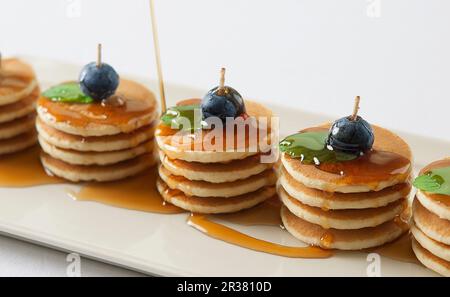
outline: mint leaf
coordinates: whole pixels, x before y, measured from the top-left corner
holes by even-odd
[[[450,195],[450,167],[445,167],[441,168],[438,168],[430,171],[416,178],[413,184],[415,187],[423,191],[436,194]]]
[[[172,107],[170,108],[161,116],[161,120],[163,124],[170,127],[174,129],[185,131],[193,131],[202,128],[202,121],[201,108],[199,104],[193,105],[184,105]]]
[[[327,162],[349,161],[357,158],[358,156],[337,151],[331,150],[326,146],[326,142],[328,135],[328,131],[316,131],[312,132],[301,132],[287,137],[279,143],[280,151],[284,152],[293,158],[299,158],[303,163],[312,164]]]
[[[78,83],[76,82],[70,82],[55,86],[49,89],[42,93],[42,95],[50,100],[55,102],[74,103],[93,103],[94,99],[86,95],[82,92]]]

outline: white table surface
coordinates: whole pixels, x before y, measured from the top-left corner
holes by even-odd
[[[450,45],[448,37],[450,32],[450,2],[443,0],[280,0],[155,0],[158,18],[164,71],[166,80],[207,90],[217,83],[218,70],[222,65],[228,68],[227,82],[239,90],[244,96],[335,116],[343,116],[351,111],[354,95],[362,95],[362,115],[374,123],[399,130],[450,140],[448,113],[450,105]],[[119,71],[155,79],[155,71],[147,0],[2,0],[0,11],[0,50],[5,55],[29,55],[46,57],[83,64],[95,59],[95,48],[97,41],[104,44],[104,59]],[[0,236],[0,276],[65,276],[68,263],[65,253]],[[82,258],[82,276],[125,276],[140,275],[130,271]],[[180,98],[168,98],[172,102]]]

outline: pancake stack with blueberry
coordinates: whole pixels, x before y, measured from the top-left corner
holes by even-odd
[[[409,146],[398,136],[388,130],[371,125],[358,115],[359,97],[357,97],[354,113],[333,123],[304,130],[288,137],[280,143],[281,159],[282,163],[278,191],[283,204],[281,215],[285,228],[293,235],[305,243],[327,249],[356,250],[379,246],[397,239],[408,229],[404,213],[411,188],[410,180],[411,168],[411,152]]]
[[[64,83],[51,88],[43,93],[38,102],[38,118],[36,124],[43,153],[41,159],[44,166],[50,173],[74,182],[83,181],[112,181],[135,175],[143,171],[156,163],[153,138],[156,118],[158,117],[157,106],[154,94],[144,86],[131,80],[121,79],[111,65],[101,62],[100,54],[98,61],[86,65],[82,70],[78,81]]]
[[[163,116],[156,132],[156,138],[160,151],[161,164],[157,186],[164,200],[188,211],[207,214],[235,212],[252,207],[276,195],[275,186],[276,179],[273,169],[274,160],[264,158],[270,149],[271,126],[261,126],[261,118],[267,119],[270,123],[272,112],[258,103],[243,100],[240,94],[232,88],[224,85],[224,69],[222,69],[221,84],[207,93],[203,99],[192,99],[179,102],[176,106],[169,108]],[[231,121],[250,123],[244,127],[230,125]],[[250,133],[250,126],[257,128],[257,135]],[[267,146],[258,145],[258,140]]]
[[[0,55],[0,155],[17,152],[25,149],[35,144],[37,140],[34,124],[36,116],[35,111],[36,102],[40,92],[34,71],[29,65],[17,59],[1,59]]]
[[[445,276],[450,276],[450,157],[433,163],[424,168],[420,173],[418,178],[414,181],[414,185],[418,190],[413,205],[413,225],[411,229],[414,238],[413,243],[413,249],[418,259],[428,268]]]

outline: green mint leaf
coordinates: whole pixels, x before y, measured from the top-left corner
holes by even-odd
[[[416,178],[413,184],[415,187],[423,191],[436,194],[450,195],[450,167],[444,167],[440,168],[434,169]]]
[[[43,91],[42,95],[50,100],[55,102],[74,103],[91,103],[94,101],[91,97],[86,95],[82,92],[78,83],[76,82],[69,82],[52,87],[44,92]]]
[[[326,147],[326,142],[328,135],[328,131],[315,131],[313,132],[301,132],[287,137],[279,143],[281,152],[284,152],[293,158],[299,158],[304,164],[314,164],[328,162],[350,161],[355,159],[359,156],[331,150]]]
[[[199,104],[193,105],[184,105],[172,107],[167,110],[161,117],[161,120],[163,124],[170,127],[174,129],[185,131],[193,131],[202,128],[202,121],[201,108]]]

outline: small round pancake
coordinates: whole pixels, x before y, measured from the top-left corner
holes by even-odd
[[[263,131],[261,139],[253,142],[248,141],[238,141],[238,134],[244,138],[247,133],[238,131],[235,141],[232,148],[227,151],[225,141],[224,142],[224,148],[210,150],[204,147],[210,137],[213,139],[213,133],[209,131],[200,130],[194,134],[187,132],[179,132],[174,135],[162,135],[158,129],[156,133],[156,138],[159,148],[171,159],[177,159],[190,162],[213,163],[229,162],[235,160],[241,160],[253,155],[259,154],[261,151],[265,152],[270,150],[270,144],[269,137],[271,129],[270,125],[273,112],[262,105],[252,101],[245,100],[247,113],[250,117],[254,117],[260,122],[261,119],[267,119],[268,125],[268,130]],[[183,142],[183,137],[189,139],[189,142]],[[258,142],[265,147],[259,147]],[[226,139],[226,136],[222,137],[222,139]]]
[[[432,194],[418,190],[416,194],[416,197],[424,207],[441,218],[443,219],[450,220],[450,197],[446,195]]]
[[[450,197],[447,195],[430,193],[419,190],[416,195],[417,198],[423,206],[433,213],[444,219],[450,220]],[[450,157],[445,159],[434,162],[423,168],[419,174],[420,175],[424,174],[431,170],[446,167],[450,167]]]
[[[39,142],[44,152],[55,158],[74,165],[106,165],[115,164],[123,161],[132,159],[143,154],[153,152],[154,145],[153,141],[149,141],[132,148],[123,150],[106,152],[83,152],[72,150],[59,148],[47,142],[40,136],[38,136]]]
[[[24,98],[11,104],[0,106],[0,123],[10,122],[11,121],[25,116],[35,112],[36,105],[36,101],[38,97],[40,92],[39,88],[35,88],[31,94]]]
[[[37,134],[34,130],[30,130],[32,131],[22,134],[18,135],[12,138],[1,140],[0,141],[0,155],[13,153],[21,151],[34,145],[37,141]]]
[[[162,179],[157,179],[157,188],[164,200],[183,209],[196,213],[207,214],[232,213],[253,207],[276,195],[275,187],[271,186],[262,188],[255,192],[249,193],[242,195],[228,198],[216,197],[205,197],[187,196],[182,192],[177,190],[173,190],[168,187]]]
[[[36,127],[39,134],[46,142],[63,149],[70,149],[85,152],[97,152],[114,151],[128,149],[136,146],[142,143],[153,139],[155,129],[155,125],[151,124],[151,125],[142,127],[130,133],[122,133],[115,135],[86,137],[65,133],[57,130],[45,124],[38,118],[36,121]]]
[[[24,97],[28,97],[38,86],[33,69],[27,64],[17,59],[14,58],[10,59],[2,59],[0,73],[1,78],[0,85],[0,106],[11,104],[23,99]]]
[[[45,153],[41,153],[41,161],[45,169],[55,176],[61,177],[67,180],[75,182],[86,181],[96,181],[101,182],[118,180],[138,174],[156,164],[156,157],[152,154],[144,154],[133,159],[110,165],[103,166],[95,165],[86,166],[82,165],[75,165],[53,158]]]
[[[271,169],[265,171],[259,174],[246,179],[232,182],[222,183],[211,183],[203,181],[192,181],[180,176],[176,176],[170,173],[164,166],[159,166],[159,174],[161,178],[170,188],[179,190],[190,196],[207,197],[223,197],[225,198],[237,196],[256,191],[262,187],[275,185],[276,181],[276,177],[274,171]]]
[[[129,133],[144,126],[150,125],[157,118],[157,104],[154,94],[144,86],[136,82],[124,79],[121,79],[116,94],[109,99],[109,103],[100,102],[96,102],[88,104],[77,104],[54,102],[44,97],[39,97],[37,110],[41,120],[46,124],[60,131],[71,134],[83,136],[97,136],[114,135],[122,133]]]
[[[413,206],[413,216],[415,225],[424,233],[429,237],[443,244],[450,245],[450,221],[445,219],[440,218],[435,214],[426,209],[419,201],[418,199],[414,199]]]
[[[450,261],[450,246],[448,245],[443,244],[432,239],[425,235],[420,229],[413,225],[411,228],[411,231],[414,237],[421,246],[435,255],[442,259],[447,260],[445,261]]]
[[[182,176],[190,180],[204,181],[212,183],[222,183],[235,181],[245,179],[258,174],[268,169],[273,167],[273,164],[267,163],[261,163],[261,156],[259,155],[250,156],[242,160],[234,161],[227,163],[208,163],[190,162],[168,158],[162,151],[159,151],[161,164],[174,175]]]
[[[296,180],[283,168],[280,175],[279,180],[280,183],[286,192],[292,197],[309,206],[332,210],[353,209],[358,209],[377,208],[385,206],[395,201],[409,196],[411,189],[411,183],[403,183],[382,190],[377,192],[374,191],[362,193],[333,193],[306,187],[306,186]]]
[[[284,226],[288,232],[298,239],[308,244],[315,246],[319,246],[326,249],[353,250],[360,250],[368,248],[380,246],[387,243],[395,240],[408,230],[408,225],[398,220],[392,220],[376,227],[374,227],[352,230],[325,229],[318,225],[310,223],[292,214],[287,207],[282,205],[281,216]]]
[[[332,229],[349,230],[360,229],[368,227],[375,227],[393,219],[402,213],[406,205],[405,199],[401,199],[379,208],[340,210],[322,210],[321,208],[308,206],[293,198],[281,187],[278,187],[278,193],[281,200],[291,213],[311,223],[319,225],[326,229],[334,228]]]
[[[440,258],[434,255],[423,247],[415,240],[413,239],[412,243],[412,247],[415,254],[419,261],[425,266],[431,270],[436,272],[446,277],[450,277],[450,262]]]
[[[36,115],[33,113],[29,115],[9,122],[4,123],[0,123],[0,140],[11,138],[24,133],[34,130],[35,122]]]
[[[296,180],[308,187],[330,192],[353,193],[375,191],[379,191],[383,189],[400,183],[404,183],[408,181],[412,167],[410,162],[403,168],[397,172],[391,174],[385,177],[371,176],[371,172],[367,171],[369,182],[361,181],[361,176],[355,176],[355,179],[351,176],[331,173],[321,170],[313,165],[304,164],[298,159],[292,158],[283,152],[281,159],[284,166],[291,176]],[[412,154],[410,148],[406,142],[397,135],[386,129],[372,125],[375,136],[375,142],[373,148],[380,151],[395,153],[408,160],[412,160]],[[381,165],[382,160],[377,160]]]

